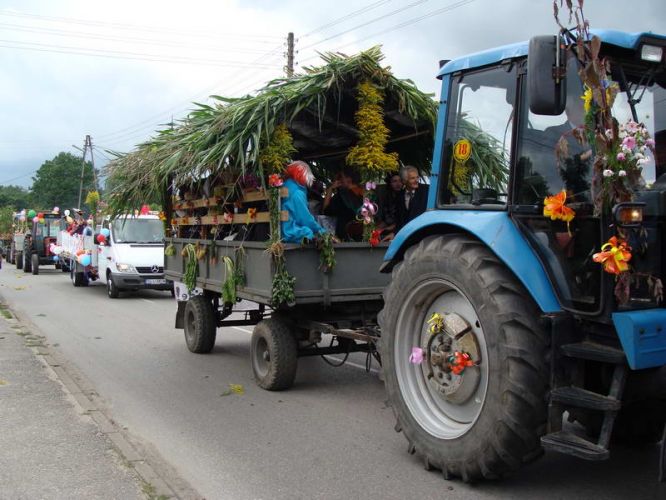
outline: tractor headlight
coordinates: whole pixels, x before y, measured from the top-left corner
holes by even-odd
[[[637,227],[641,225],[643,221],[643,215],[645,203],[620,203],[615,206],[613,210],[615,222],[622,227]]]
[[[117,263],[116,266],[118,271],[122,273],[138,273],[133,265],[121,263]]]
[[[663,47],[645,44],[641,48],[641,59],[645,61],[658,63],[661,62],[663,55]]]

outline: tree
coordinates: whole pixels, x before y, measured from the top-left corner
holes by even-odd
[[[20,186],[14,185],[0,185],[0,207],[10,207],[16,211],[26,208],[30,205],[30,194],[28,190]]]
[[[44,209],[50,209],[56,205],[63,209],[74,207],[78,204],[82,162],[82,158],[69,153],[61,152],[54,159],[44,162],[33,178],[32,192],[33,208]],[[93,168],[91,162],[86,162],[84,168],[83,189],[81,200],[82,205],[89,191],[94,190],[94,183]]]
[[[14,212],[13,208],[8,206],[0,207],[0,239],[4,239],[9,237],[13,232],[12,223],[13,225],[13,216]]]

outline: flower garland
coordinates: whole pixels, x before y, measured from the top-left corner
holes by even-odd
[[[294,292],[295,278],[289,274],[286,268],[286,261],[284,255],[284,244],[281,239],[280,232],[280,190],[278,186],[269,188],[269,195],[268,199],[270,224],[270,233],[269,246],[267,250],[272,256],[275,268],[272,284],[272,293],[271,302],[273,307],[276,308],[284,304],[291,305],[295,304],[295,296]]]
[[[346,164],[359,168],[367,178],[374,178],[384,173],[398,170],[398,153],[386,153],[385,148],[388,142],[390,132],[384,121],[384,113],[383,108],[384,96],[382,91],[374,84],[369,81],[362,81],[358,86],[357,98],[359,106],[355,116],[355,123],[359,132],[359,141],[357,145],[351,148],[346,158]]]
[[[259,157],[262,164],[268,167],[269,171],[276,175],[280,173],[284,170],[284,165],[288,164],[292,156],[297,150],[294,146],[292,137],[286,125],[287,124],[281,123],[274,130],[268,145],[263,150]]]

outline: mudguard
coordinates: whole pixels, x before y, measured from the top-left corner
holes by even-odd
[[[395,260],[399,260],[407,247],[416,243],[419,238],[418,233],[424,230],[429,234],[438,233],[437,225],[443,229],[447,227],[460,229],[474,236],[486,244],[495,255],[510,269],[531,295],[544,314],[561,312],[561,308],[550,282],[538,258],[518,230],[505,211],[449,210],[432,210],[421,215],[402,228],[391,243],[384,257],[384,270]]]

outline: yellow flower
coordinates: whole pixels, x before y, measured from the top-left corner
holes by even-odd
[[[585,88],[584,92],[581,98],[584,102],[584,109],[587,114],[590,111],[592,103],[593,97],[592,89],[587,86],[583,87]]]
[[[427,322],[430,326],[429,327],[429,331],[431,334],[435,334],[439,333],[443,330],[444,326],[444,316],[437,313],[433,313],[431,317]]]

